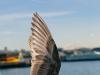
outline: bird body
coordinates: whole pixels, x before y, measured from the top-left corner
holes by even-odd
[[[31,73],[29,74],[34,75],[58,75],[59,73],[60,68],[61,64],[59,57],[59,56],[55,42],[53,39],[51,34],[46,24],[42,18],[37,14],[39,13],[34,13],[32,19],[32,24],[31,31],[32,29],[32,34],[29,39],[29,45],[32,58],[31,64],[32,63],[31,69]]]

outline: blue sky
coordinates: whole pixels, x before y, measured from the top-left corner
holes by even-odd
[[[2,49],[6,46],[10,49],[22,49],[20,48],[28,49],[28,38],[30,35],[31,19],[33,11],[34,12],[38,12],[43,18],[47,23],[55,40],[58,47],[61,47],[67,49],[83,47],[90,47],[88,48],[96,47],[100,47],[100,8],[100,0],[1,0],[0,3],[0,49]]]

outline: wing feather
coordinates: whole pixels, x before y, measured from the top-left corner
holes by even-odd
[[[58,54],[57,50],[56,45],[48,28],[46,24],[42,18],[37,14],[39,13],[34,13],[32,19],[32,23],[31,21],[32,26],[31,29],[32,33],[29,39],[29,46],[31,51],[32,59],[34,62],[32,62],[32,64],[31,75],[55,75],[56,72],[56,75],[58,75],[58,72],[60,68],[60,63]],[[46,62],[44,61],[45,59],[46,61]],[[54,68],[54,72],[53,70]],[[50,62],[47,62],[48,61]]]
[[[50,32],[48,28],[46,25],[46,23],[42,19],[37,13],[34,13],[32,18],[32,23],[31,24],[32,24],[31,30],[32,30],[32,35],[31,36],[32,38],[31,39],[32,39],[32,43],[33,45],[30,46],[34,46],[32,47],[34,49],[34,47],[38,47],[41,48],[42,51],[46,52],[45,54],[47,53],[47,54],[49,54],[47,48],[50,44],[48,44],[48,40],[50,40],[52,37]],[[36,46],[35,45],[36,45]],[[30,48],[31,48],[31,47]],[[37,49],[38,49],[38,48]]]

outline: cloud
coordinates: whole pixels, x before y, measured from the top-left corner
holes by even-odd
[[[0,31],[0,35],[11,35],[15,33],[11,31],[2,31],[1,33]]]
[[[31,18],[32,17],[32,13],[30,12],[26,12],[28,13],[22,12],[24,13],[18,13],[6,14],[0,15],[0,21],[11,21],[20,19]],[[61,12],[57,11],[59,12],[40,12],[39,14],[44,17],[58,17],[68,15],[76,12],[68,11],[59,11]]]
[[[6,14],[0,15],[0,21],[10,21],[20,19],[24,18],[31,17],[31,14],[29,13],[14,13],[10,14]]]
[[[52,12],[40,13],[40,15],[47,17],[56,17],[68,15],[73,13],[75,12],[67,11],[58,12],[60,11],[56,12]]]
[[[95,33],[90,33],[89,37],[90,36],[91,37],[95,37]]]

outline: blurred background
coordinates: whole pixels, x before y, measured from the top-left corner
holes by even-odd
[[[15,74],[15,75],[19,74],[20,75],[29,75],[30,71],[30,69],[31,63],[30,65],[31,58],[28,45],[28,39],[31,33],[30,28],[31,27],[32,15],[34,12],[38,12],[46,22],[48,26],[57,45],[61,61],[62,61],[62,66],[60,71],[60,75],[99,75],[100,73],[100,25],[100,1],[98,0],[1,0],[0,3],[0,51],[0,75],[7,75],[5,74],[11,75]]]

